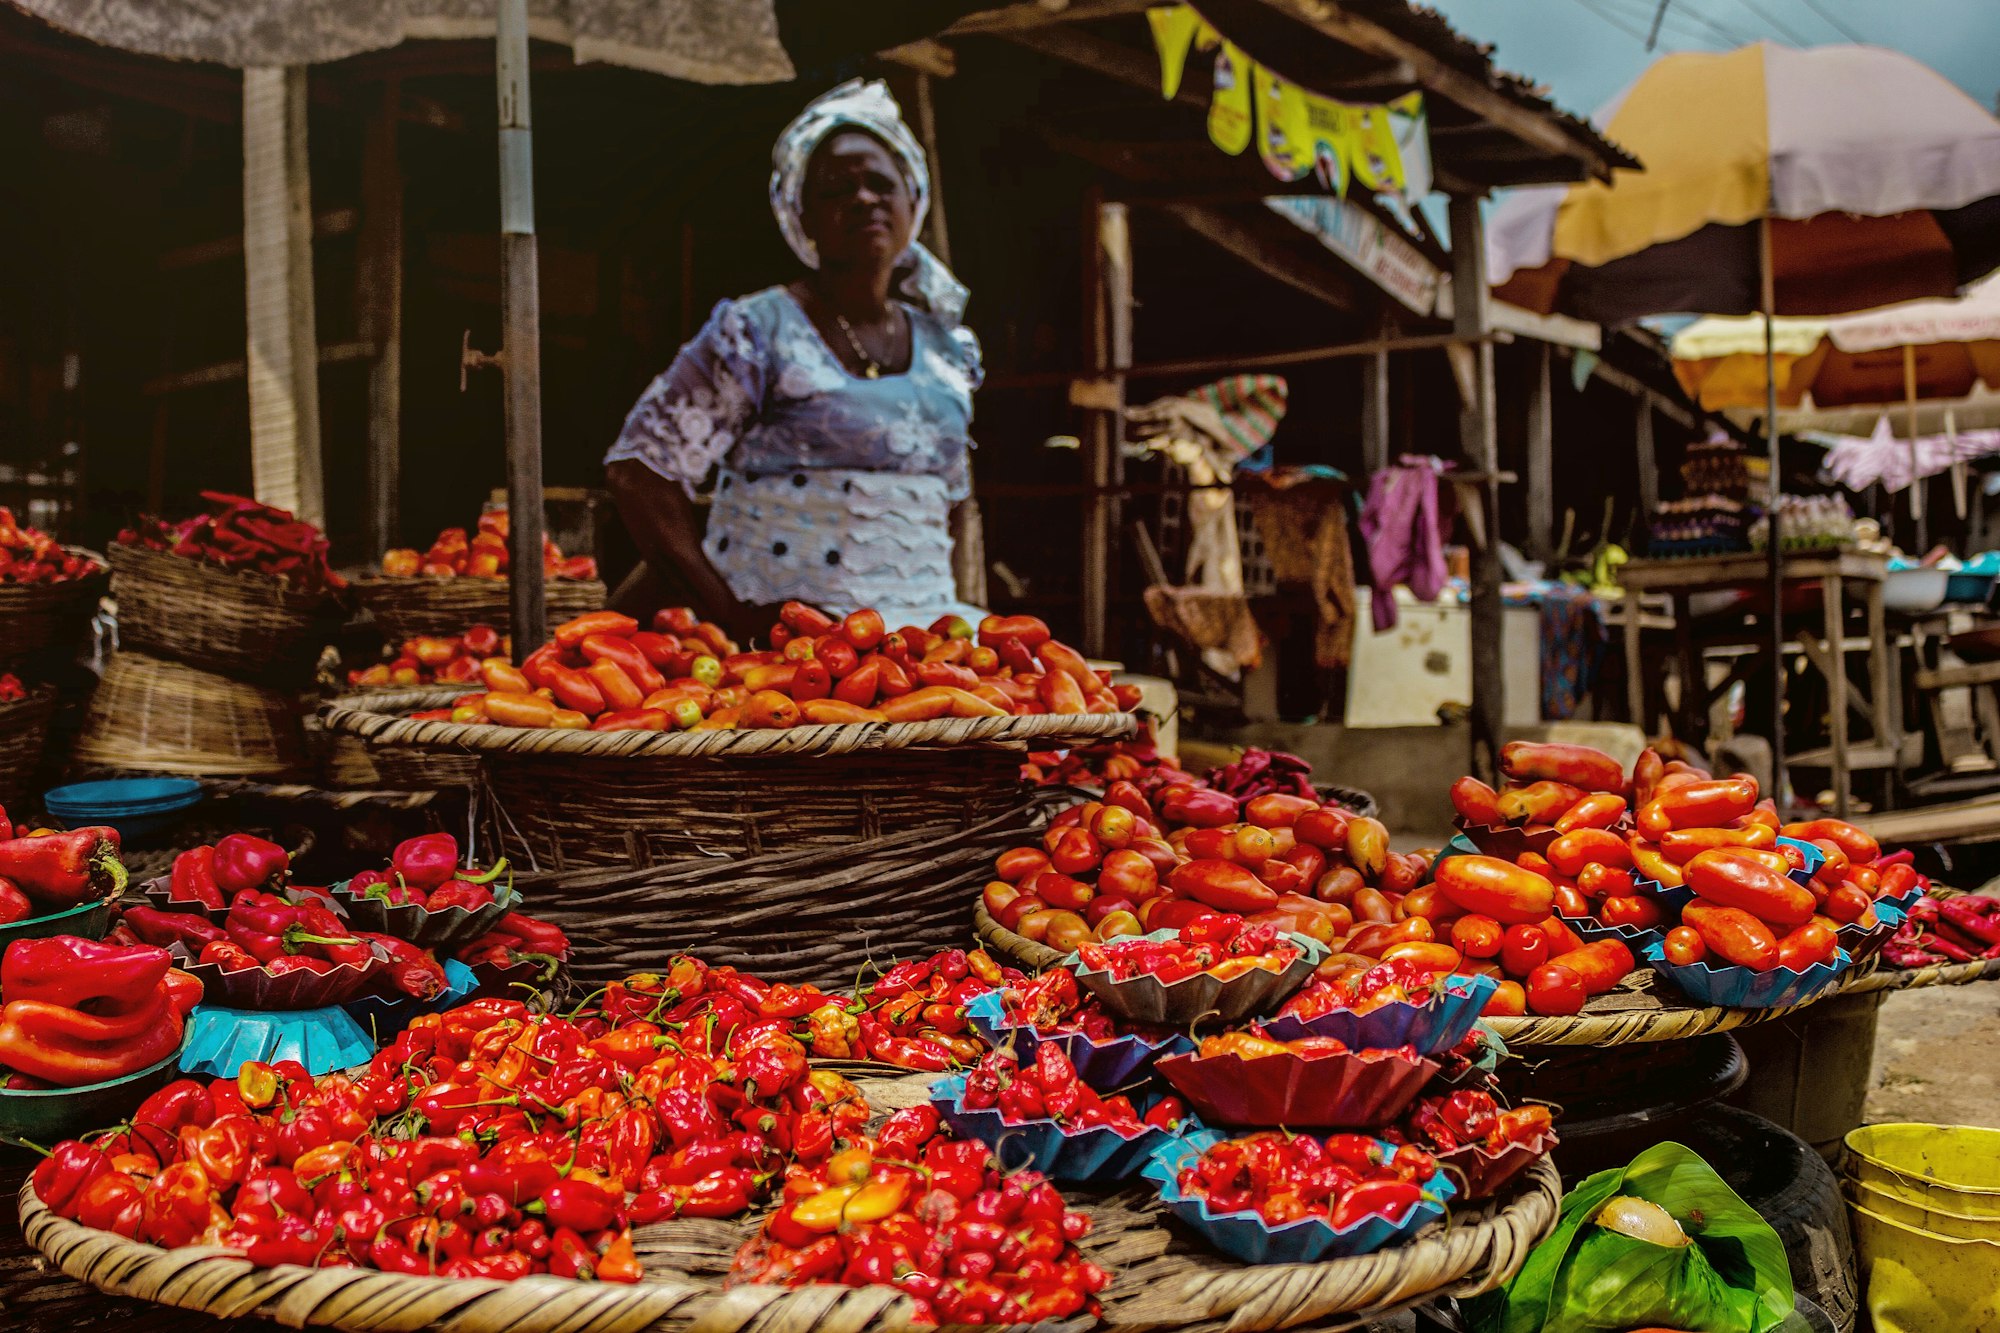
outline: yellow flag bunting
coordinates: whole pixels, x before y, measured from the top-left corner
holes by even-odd
[[[1351,182],[1369,192],[1398,194],[1411,203],[1429,193],[1432,177],[1423,94],[1414,91],[1383,104],[1345,103],[1310,92],[1282,78],[1255,61],[1203,19],[1189,4],[1149,8],[1148,16],[1160,61],[1163,98],[1176,97],[1191,52],[1213,53],[1214,69],[1208,124],[1209,137],[1225,154],[1240,155],[1254,140],[1266,168],[1279,180],[1297,181],[1312,173],[1334,194],[1344,197]]]

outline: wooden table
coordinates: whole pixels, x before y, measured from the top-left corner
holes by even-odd
[[[1884,557],[1849,551],[1819,555],[1785,556],[1780,572],[1786,585],[1818,580],[1821,586],[1823,635],[1799,634],[1807,658],[1828,680],[1830,746],[1824,751],[1789,756],[1793,762],[1815,764],[1823,759],[1831,771],[1837,813],[1844,818],[1851,811],[1851,769],[1897,766],[1902,749],[1895,661],[1889,647],[1882,591],[1888,565]],[[1682,559],[1632,560],[1620,568],[1619,581],[1628,594],[1661,593],[1673,599],[1677,648],[1686,690],[1699,702],[1708,698],[1705,670],[1693,639],[1690,603],[1694,594],[1749,585],[1768,587],[1769,563],[1763,554],[1743,553]],[[1870,699],[1858,699],[1845,672],[1847,650],[1843,633],[1845,599],[1850,583],[1860,595],[1866,610]],[[1634,721],[1647,728],[1638,595],[1627,596],[1622,620],[1630,705]],[[1848,711],[1853,710],[1869,723],[1873,733],[1865,748],[1850,745]],[[1768,628],[1761,645],[1769,646]]]

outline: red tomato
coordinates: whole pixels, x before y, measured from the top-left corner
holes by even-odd
[[[1527,1008],[1538,1014],[1556,1016],[1577,1014],[1581,1010],[1587,998],[1585,988],[1576,973],[1566,966],[1551,964],[1535,968],[1526,981]]]
[[[1512,976],[1524,978],[1547,962],[1549,955],[1549,940],[1545,933],[1533,925],[1517,924],[1508,927],[1504,935],[1500,956],[1503,969]]]
[[[1490,917],[1473,914],[1459,918],[1452,926],[1451,938],[1454,945],[1467,957],[1482,959],[1497,957],[1501,952],[1506,931],[1499,922]]]
[[[1683,925],[1675,927],[1666,933],[1664,945],[1664,954],[1666,961],[1676,966],[1686,966],[1704,961],[1709,953],[1700,933],[1691,927]]]

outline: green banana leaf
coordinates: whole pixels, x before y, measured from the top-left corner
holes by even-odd
[[[1705,1161],[1681,1144],[1666,1142],[1645,1150],[1626,1167],[1595,1174],[1564,1198],[1557,1229],[1532,1252],[1520,1273],[1504,1288],[1466,1302],[1465,1313],[1475,1333],[1616,1333],[1648,1325],[1701,1330],[1705,1333],[1774,1333],[1792,1317],[1795,1295],[1781,1240],[1768,1224],[1735,1194]],[[1650,1200],[1670,1212],[1694,1241],[1689,1247],[1662,1247],[1604,1230],[1591,1221],[1611,1198],[1624,1195]]]

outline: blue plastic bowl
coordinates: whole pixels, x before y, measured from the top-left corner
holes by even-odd
[[[1383,1217],[1370,1217],[1337,1230],[1321,1218],[1307,1218],[1274,1227],[1253,1211],[1222,1213],[1211,1212],[1205,1199],[1182,1194],[1176,1180],[1183,1165],[1223,1137],[1210,1130],[1164,1144],[1141,1173],[1161,1185],[1161,1202],[1179,1219],[1201,1234],[1212,1246],[1248,1264],[1303,1263],[1365,1255],[1412,1236],[1445,1214],[1448,1202],[1459,1190],[1441,1169],[1422,1184],[1426,1195],[1396,1224]],[[1382,1143],[1384,1150],[1394,1152],[1394,1145]]]
[[[1497,989],[1498,983],[1487,975],[1453,975],[1447,978],[1439,991],[1421,1003],[1402,1001],[1384,1005],[1360,1016],[1348,1010],[1336,1010],[1306,1020],[1283,1014],[1266,1022],[1265,1029],[1276,1040],[1287,1041],[1310,1035],[1333,1038],[1354,1049],[1393,1049],[1407,1044],[1416,1048],[1419,1054],[1430,1055],[1454,1048],[1470,1031]]]
[[[1013,1024],[1006,1020],[1003,996],[999,991],[988,991],[966,1005],[967,1021],[988,1043],[998,1048],[1011,1044],[1021,1065],[1030,1064],[1040,1044],[1053,1043],[1069,1058],[1080,1079],[1101,1094],[1118,1090],[1146,1071],[1157,1056],[1195,1048],[1193,1041],[1180,1033],[1169,1033],[1157,1039],[1131,1033],[1101,1043],[1081,1033],[1042,1033],[1029,1026]]]
[[[1735,1008],[1757,1009],[1790,1007],[1814,999],[1835,985],[1853,962],[1844,948],[1837,951],[1834,962],[1817,964],[1800,973],[1784,967],[1760,970],[1733,965],[1713,966],[1705,961],[1683,966],[1671,964],[1664,959],[1664,945],[1650,945],[1643,954],[1646,962],[1697,1004]]]
[[[135,841],[170,827],[184,812],[201,803],[205,796],[200,782],[189,779],[163,778],[137,778],[86,782],[53,789],[44,794],[44,806],[50,814],[70,826],[107,825],[118,829],[122,840]]]
[[[1177,1137],[1168,1129],[1151,1127],[1128,1139],[1106,1126],[1069,1131],[1051,1119],[1038,1119],[1021,1125],[1006,1121],[997,1108],[971,1109],[963,1105],[966,1083],[964,1075],[953,1075],[930,1084],[930,1102],[960,1136],[987,1142],[1005,1170],[1032,1169],[1060,1182],[1111,1182],[1136,1174],[1163,1144]],[[1190,1118],[1189,1123],[1198,1129],[1199,1123]]]

